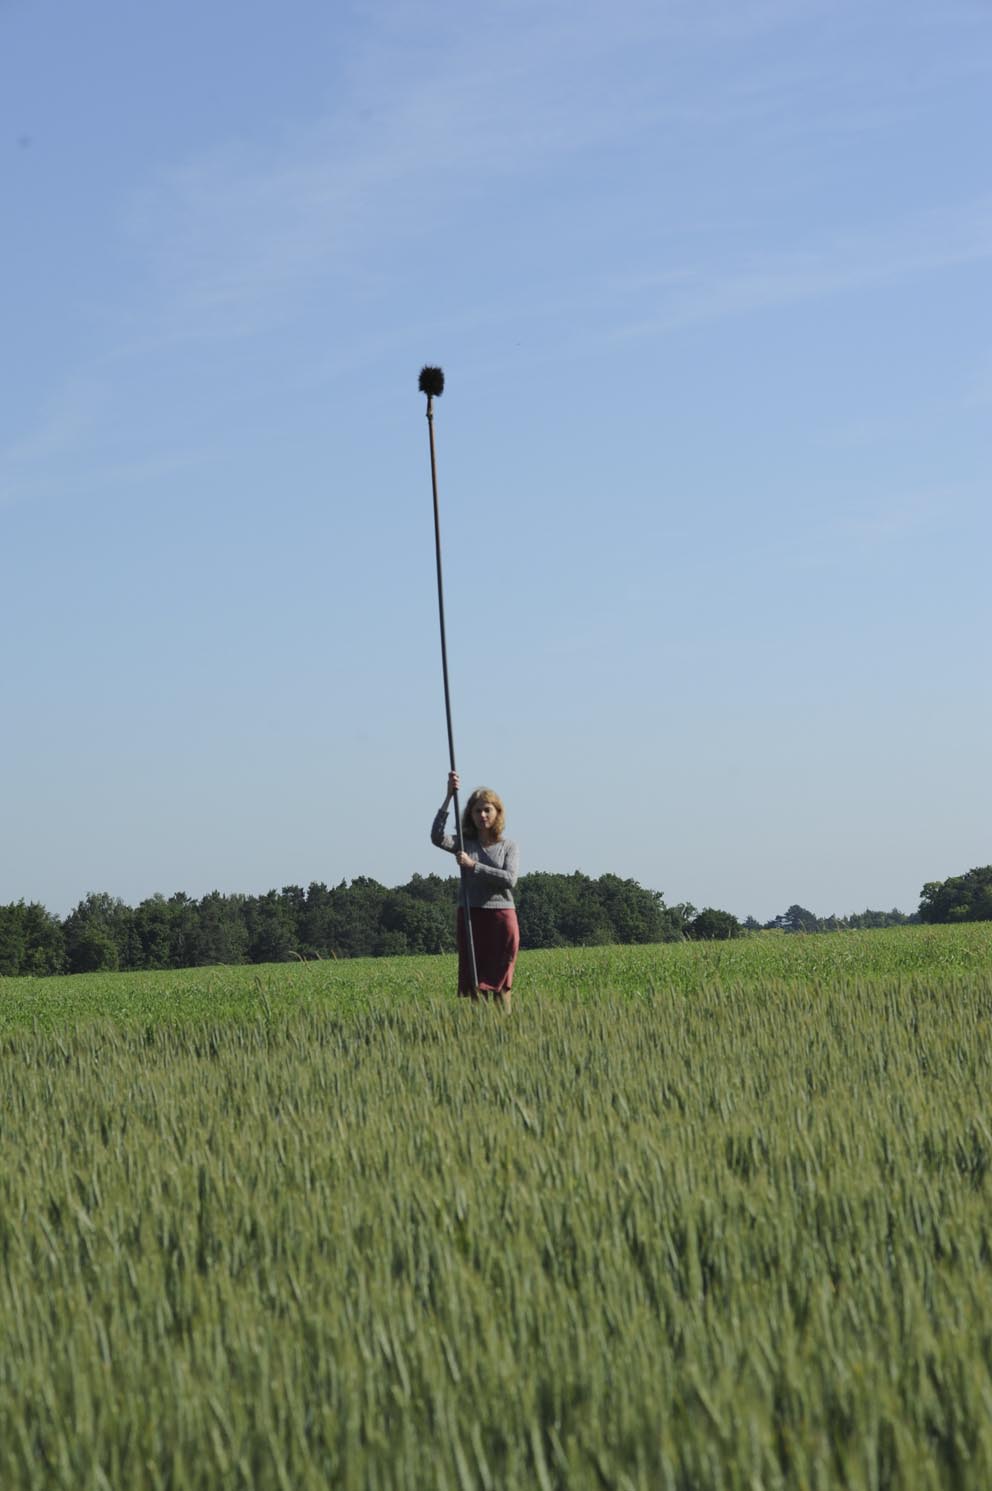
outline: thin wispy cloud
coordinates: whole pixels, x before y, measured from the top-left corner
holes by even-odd
[[[663,336],[683,325],[753,315],[932,274],[989,258],[992,214],[988,201],[909,219],[897,215],[869,230],[762,223],[762,208],[722,190],[726,145],[750,140],[752,170],[774,154],[779,174],[804,175],[803,142],[838,129],[852,132],[890,129],[909,105],[908,84],[895,76],[881,89],[870,62],[857,59],[840,108],[833,59],[788,43],[811,21],[852,36],[867,24],[860,7],[817,0],[757,0],[744,4],[634,3],[605,14],[599,4],[561,0],[540,6],[517,0],[482,13],[421,4],[366,7],[333,104],[307,122],[286,123],[260,139],[216,140],[153,175],[122,209],[134,275],[126,295],[103,309],[103,346],[89,361],[103,381],[133,386],[158,357],[210,341],[259,342],[320,313],[326,349],[310,349],[314,369],[341,362],[355,338],[357,305],[379,312],[356,354],[417,323],[417,276],[436,263],[439,279],[472,260],[476,220],[490,213],[493,236],[527,235],[529,215],[539,213],[532,253],[506,272],[493,254],[484,273],[445,293],[431,312],[436,328],[483,327],[524,319],[548,349]],[[0,461],[3,474],[81,447],[102,414],[82,406],[72,386],[29,438]],[[640,175],[643,188],[614,190],[613,181]],[[60,402],[76,411],[74,425],[56,411]],[[788,44],[776,52],[764,44],[773,33]],[[936,61],[916,90],[943,70]]]
[[[992,261],[992,201],[985,199],[969,205],[889,224],[883,229],[828,234],[818,243],[791,251],[757,256],[748,264],[685,275],[673,285],[666,274],[659,302],[653,314],[627,324],[620,334],[626,338],[658,335],[690,324],[750,315],[848,293],[901,284],[922,277]]]
[[[161,311],[178,335],[245,332],[293,310],[310,285],[349,272],[352,293],[374,280],[373,259],[387,243],[394,258],[431,235],[460,229],[469,202],[507,186],[553,178],[599,148],[646,146],[650,141],[782,114],[802,80],[779,70],[705,92],[679,78],[678,48],[690,39],[694,51],[798,20],[796,4],[718,5],[702,19],[690,5],[635,6],[607,18],[597,6],[516,7],[467,23],[452,16],[451,34],[436,24],[425,47],[415,11],[391,12],[392,24],[372,29],[348,71],[345,92],[328,115],[260,150],[221,145],[153,182],[131,212],[131,232],[149,260],[161,296]]]
[[[56,393],[34,427],[0,451],[0,505],[38,495],[47,488],[46,473],[61,466],[66,457],[87,444],[93,434],[105,422],[110,402],[110,391],[104,383],[87,378],[73,378]]]

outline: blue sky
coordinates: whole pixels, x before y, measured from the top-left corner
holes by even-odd
[[[38,900],[60,915],[98,888],[134,903],[155,892],[247,891],[370,875],[389,885],[448,866],[426,840],[447,772],[421,364],[441,363],[448,379],[436,420],[456,747],[464,779],[501,790],[526,869],[628,875],[676,900],[769,918],[797,900],[820,914],[917,904],[922,883],[992,861],[992,691],[989,686],[992,409],[992,8],[965,0],[791,0],[448,3],[247,3],[57,6],[46,0],[0,0],[0,165],[4,210],[0,496],[5,705],[0,808],[0,901]]]

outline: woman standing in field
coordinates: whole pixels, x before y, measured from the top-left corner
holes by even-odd
[[[467,891],[478,979],[478,988],[473,987],[465,934],[463,906],[459,906],[457,917],[458,995],[477,999],[480,993],[491,994],[502,1008],[510,1010],[513,974],[520,938],[512,891],[518,877],[519,853],[516,843],[503,837],[506,810],[499,796],[488,788],[478,788],[471,794],[462,817],[463,852],[458,852],[456,838],[444,832],[450,803],[459,786],[459,774],[449,771],[447,795],[434,820],[431,831],[431,842],[456,856]]]

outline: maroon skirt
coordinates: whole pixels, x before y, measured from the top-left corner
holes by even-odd
[[[488,992],[504,992],[511,990],[515,963],[521,941],[515,909],[488,909],[471,907],[471,923],[479,991]],[[457,912],[458,991],[460,995],[472,996],[474,992],[465,936],[464,910],[460,905]]]

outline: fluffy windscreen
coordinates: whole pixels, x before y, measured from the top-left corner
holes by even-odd
[[[429,396],[439,396],[443,393],[444,385],[444,377],[443,370],[439,367],[424,366],[421,370],[419,377],[419,388],[421,392]]]

